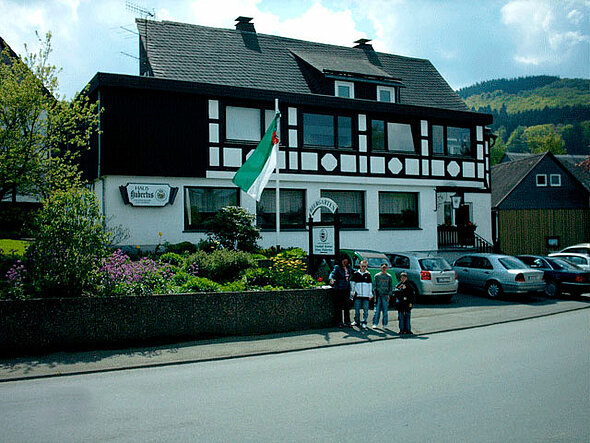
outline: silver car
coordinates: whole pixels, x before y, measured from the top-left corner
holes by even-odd
[[[402,252],[404,253],[386,253],[392,265],[391,271],[395,272],[398,279],[401,272],[404,271],[408,274],[408,279],[419,297],[432,297],[448,303],[457,293],[458,287],[458,283],[455,272],[450,265],[444,258],[437,256],[429,256],[428,254],[420,253]]]
[[[506,293],[518,294],[540,292],[544,290],[545,284],[542,271],[531,269],[520,260],[515,257],[499,254],[475,253],[460,257],[454,262],[453,267],[457,272],[460,285],[473,290],[484,290],[488,296],[494,298]]]
[[[549,254],[549,257],[558,257],[566,260],[586,270],[590,270],[590,255],[579,253],[573,253],[563,252],[561,253],[553,253]]]

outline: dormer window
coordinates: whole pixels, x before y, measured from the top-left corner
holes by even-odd
[[[354,82],[341,81],[337,80],[335,82],[335,96],[339,97],[348,98],[354,98]]]
[[[378,85],[377,88],[377,101],[381,102],[394,103],[395,103],[395,88],[390,86],[384,86]]]

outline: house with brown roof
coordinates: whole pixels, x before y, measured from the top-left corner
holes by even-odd
[[[545,254],[570,245],[590,241],[590,172],[582,165],[589,156],[561,156],[547,152],[542,154],[521,154],[507,153],[499,164],[492,168],[492,221],[494,233],[494,242],[497,248],[506,254]]]
[[[146,246],[162,242],[198,241],[205,236],[203,222],[223,206],[238,205],[255,214],[263,235],[261,243],[265,248],[275,244],[275,185],[272,179],[258,203],[234,185],[231,179],[256,146],[275,113],[275,99],[281,114],[279,140],[281,246],[308,247],[307,218],[311,204],[324,196],[335,201],[341,218],[341,247],[386,250],[437,250],[439,246],[438,225],[473,222],[480,236],[491,242],[490,133],[491,115],[471,112],[428,60],[376,52],[367,39],[360,39],[352,48],[257,33],[250,18],[238,17],[235,29],[222,29],[168,21],[136,20],[140,38],[140,59],[138,76],[98,73],[90,82],[90,95],[104,110],[94,147],[83,166],[100,198],[105,216],[114,224],[129,228],[128,244]],[[162,199],[129,200],[129,191],[159,193]],[[314,216],[317,221],[328,219],[330,214],[319,211]]]

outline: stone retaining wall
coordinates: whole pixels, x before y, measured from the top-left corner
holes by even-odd
[[[330,327],[337,325],[337,311],[332,291],[324,289],[272,291],[233,293],[207,293],[115,298],[83,298],[39,299],[23,301],[0,301],[0,354],[8,355],[61,350],[83,349],[186,340],[218,336],[229,336],[263,334]]]

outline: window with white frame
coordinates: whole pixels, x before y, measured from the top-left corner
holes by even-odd
[[[377,101],[383,102],[394,103],[395,103],[395,88],[390,86],[384,86],[378,85],[377,88]]]
[[[279,197],[280,199],[280,221],[281,229],[305,229],[306,215],[305,190],[289,189],[280,189]],[[261,198],[256,207],[257,218],[257,224],[260,228],[267,229],[275,229],[276,225],[276,189],[265,189],[262,194]]]
[[[394,192],[379,192],[379,228],[416,228],[419,226],[418,207],[418,193]]]
[[[335,96],[339,97],[348,98],[354,98],[354,82],[341,81],[335,80]]]
[[[198,187],[185,187],[185,229],[190,230],[200,230],[205,229],[205,222],[214,215],[222,208],[228,206],[239,206],[239,193],[237,188]]]
[[[275,111],[269,110],[262,110],[254,108],[227,106],[226,111],[225,131],[227,140],[246,141],[256,142],[260,141],[264,132],[268,127],[272,121],[275,115]]]
[[[321,197],[326,197],[335,201],[338,206],[338,213],[342,228],[365,228],[365,203],[364,192],[360,191],[343,191],[321,190]],[[333,220],[334,216],[326,210],[322,210],[321,219],[324,222]]]
[[[550,174],[550,181],[549,183],[551,187],[560,187],[561,185],[561,174]]]
[[[352,148],[352,118],[344,116],[337,116],[322,114],[303,113],[303,146],[312,147]]]
[[[382,120],[371,120],[371,147],[372,151],[382,151],[415,152],[415,147],[412,129],[412,125],[407,123],[401,123],[385,122]]]
[[[434,155],[442,155],[462,157],[472,157],[471,134],[471,128],[465,128],[448,126],[434,125],[432,127],[432,147]]]
[[[537,174],[536,177],[536,186],[539,187],[546,187],[547,185],[547,175],[545,174]]]

